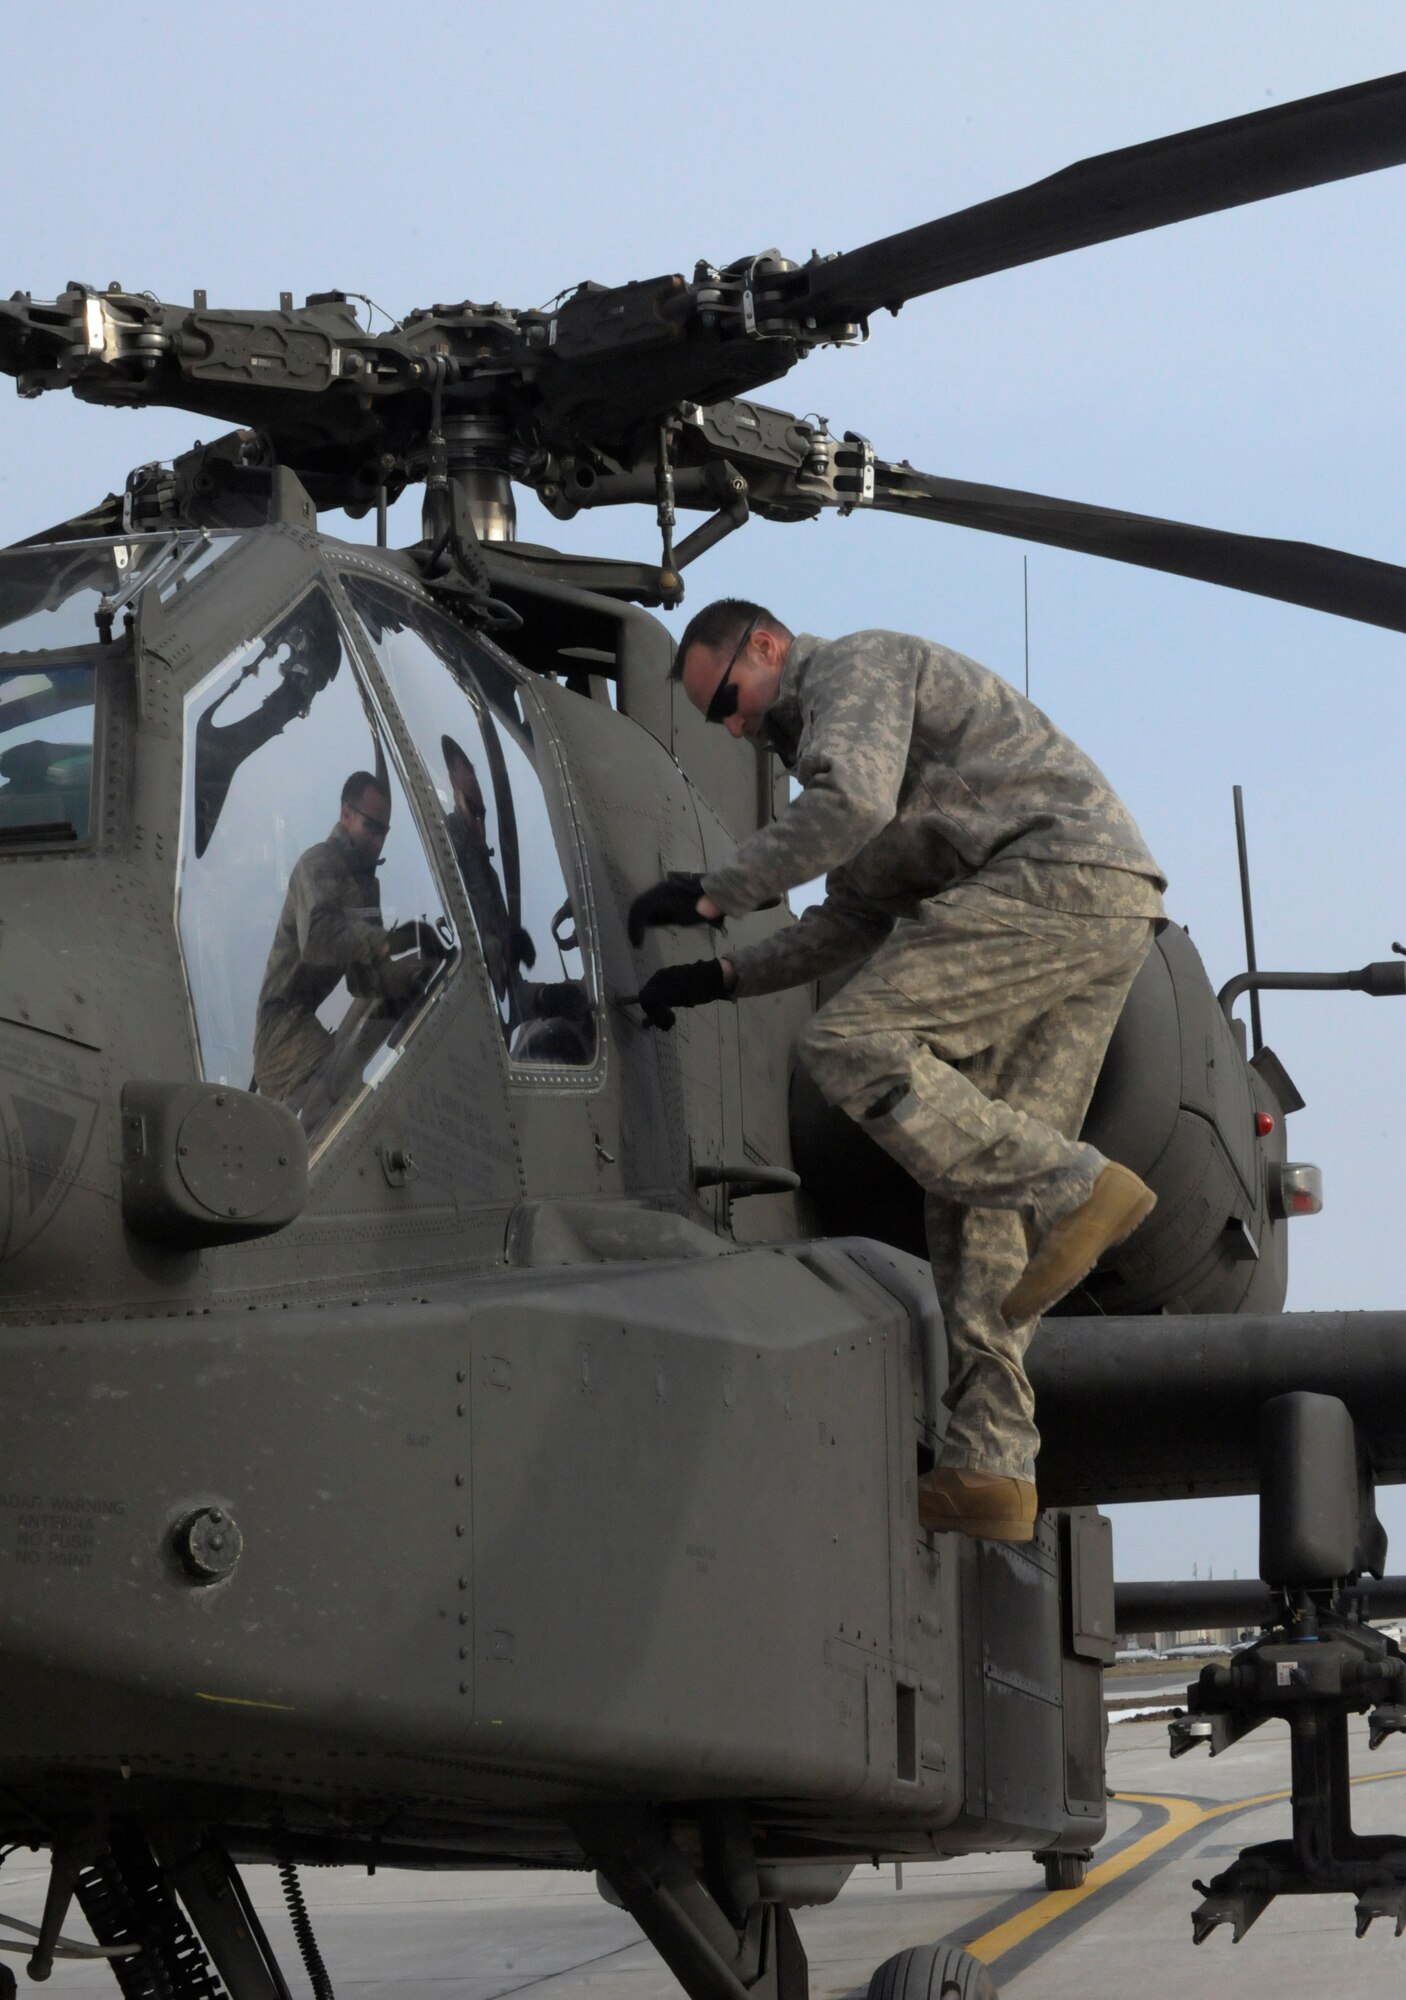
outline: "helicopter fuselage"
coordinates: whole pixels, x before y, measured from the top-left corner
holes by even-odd
[[[0,1750],[0,1775],[27,1812],[71,1823],[105,1810],[200,1816],[238,1852],[272,1851],[272,1826],[309,1856],[579,1862],[582,1815],[624,1796],[689,1817],[740,1800],[776,1864],[1005,1845],[1088,1848],[1104,1824],[1100,1668],[1113,1644],[1108,1524],[1085,1506],[1048,1513],[1028,1551],[918,1532],[914,1481],[942,1444],[946,1358],[917,1226],[917,1192],[791,1071],[807,991],[688,1013],[669,1037],[644,1028],[627,999],[674,941],[627,942],[630,898],[667,868],[704,869],[785,803],[785,777],[767,756],[706,729],[668,677],[668,635],[647,615],[553,578],[545,551],[488,550],[496,587],[524,622],[500,645],[439,612],[402,558],[320,538],[295,521],[244,533],[72,544],[13,557],[9,789],[1,793],[6,930],[27,952],[0,952],[0,1050],[9,1151],[0,1358],[12,1586],[0,1611],[0,1684],[24,1726]],[[1172,927],[1137,982],[1088,1129],[1160,1188],[1159,1235],[1090,1281],[1102,1311],[1277,1309],[1282,1302],[1281,1106],[1238,1048],[1186,935]],[[270,947],[309,855],[325,870],[339,798],[360,772],[389,821],[365,923],[386,940],[384,981],[308,937],[319,972],[306,1006],[274,979]],[[253,1087],[298,1007],[294,1043],[325,1051],[312,1078]],[[734,924],[741,938],[791,919],[773,911]]]

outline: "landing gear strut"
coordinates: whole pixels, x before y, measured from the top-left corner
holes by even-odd
[[[579,1815],[574,1828],[590,1861],[596,1866],[611,1896],[635,1918],[691,2000],[808,2000],[808,1967],[791,1909],[777,1902],[764,1902],[750,1832],[743,1817],[720,1811],[704,1830],[702,1864],[697,1868],[672,1840],[662,1819],[645,1808],[621,1808]],[[985,1966],[957,1946],[940,1942],[900,1952],[880,1966],[869,1983],[867,2000],[998,2000],[997,1989]]]
[[[780,1903],[762,1903],[755,1860],[745,1830],[722,1826],[705,1865],[708,1883],[672,1841],[659,1817],[646,1809],[625,1808],[580,1816],[575,1827],[590,1860],[693,2000],[807,2000],[809,1971],[791,1911]]]
[[[107,1958],[126,2000],[290,2000],[290,1993],[239,1874],[223,1847],[202,1829],[163,1826],[148,1832],[134,1823],[95,1824],[55,1837],[45,1909],[29,1964],[30,1977],[47,1980],[55,1958]],[[290,1912],[317,2000],[333,2000],[306,1914],[290,1895]],[[62,1925],[75,1899],[98,1943],[92,1945],[62,1936]],[[0,1966],[0,2000],[14,2000],[15,1980]]]

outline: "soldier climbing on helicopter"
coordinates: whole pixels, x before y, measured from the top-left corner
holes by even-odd
[[[1150,1213],[1156,1198],[1135,1174],[1076,1139],[1121,1007],[1163,916],[1164,879],[1128,812],[1091,760],[1000,676],[946,648],[894,632],[868,631],[831,642],[792,633],[763,606],[728,598],[700,610],[682,636],[673,672],[705,719],[778,751],[803,788],[779,818],[744,841],[730,863],[701,876],[669,876],[636,899],[629,918],[635,944],[651,925],[721,925],[824,873],[826,896],[792,927],[728,954],[656,971],[639,997],[653,1025],[672,1027],[674,1008],[769,992],[854,966],[855,972],[806,1027],[798,1050],[828,1101],[849,1113],[926,1191],[926,1228],[949,1349],[949,1423],[941,1462],[919,1482],[921,1524],[994,1539],[1029,1541],[1036,1514],[1034,1400],[1022,1359],[1039,1318]]]

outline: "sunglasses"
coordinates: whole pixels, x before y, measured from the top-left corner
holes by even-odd
[[[375,834],[383,836],[387,835],[389,831],[389,823],[369,814],[359,807],[351,808],[368,828]]]
[[[705,712],[705,721],[709,723],[721,723],[737,711],[739,700],[739,689],[731,679],[733,670],[756,628],[759,621],[754,617],[746,627],[711,697]]]

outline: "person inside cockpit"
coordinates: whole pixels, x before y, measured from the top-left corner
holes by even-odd
[[[522,976],[536,964],[536,947],[528,931],[513,919],[487,838],[487,806],[476,767],[456,739],[446,734],[441,737],[441,750],[455,805],[446,816],[446,825],[465,884],[493,990],[504,1017],[504,1030],[514,1056],[521,1060],[578,1064],[589,1061],[594,1049],[593,1009],[586,991],[574,981],[533,982]]]
[[[487,835],[487,806],[475,765],[454,738],[445,734],[440,744],[455,804],[445,822],[469,898],[496,999],[508,1005],[509,1018],[517,1022],[525,1011],[521,971],[535,965],[536,948],[528,932],[512,920]]]
[[[391,824],[391,801],[384,779],[364,770],[351,773],[342,789],[339,817],[326,838],[306,850],[294,866],[265,971],[258,1004],[254,1056],[257,1091],[288,1105],[311,1132],[358,1079],[371,1046],[384,1039],[386,1014],[401,1012],[423,979],[422,951],[398,961],[395,954],[420,945],[425,925],[408,924],[388,933],[383,923],[376,871]],[[355,1002],[333,1034],[317,1013],[344,977]]]

